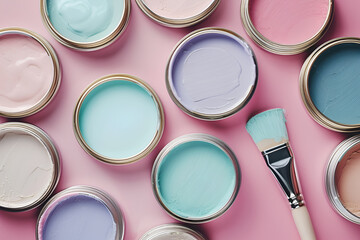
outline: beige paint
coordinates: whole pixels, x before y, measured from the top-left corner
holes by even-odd
[[[19,208],[28,206],[40,199],[49,187],[52,181],[54,173],[54,165],[50,155],[45,146],[34,136],[21,131],[12,132],[8,131],[0,133],[0,206],[10,208]]]
[[[336,176],[337,182],[337,188],[340,199],[345,208],[349,211],[355,215],[360,217],[360,150],[358,146],[357,149],[355,149],[348,154],[345,155],[339,166],[337,170]]]

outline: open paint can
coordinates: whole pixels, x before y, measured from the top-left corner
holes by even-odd
[[[40,213],[37,221],[36,236],[36,240],[64,240],[93,239],[120,240],[124,239],[125,224],[122,213],[114,201],[109,195],[98,189],[87,186],[74,186],[60,192],[50,199],[45,205]]]
[[[74,116],[74,129],[76,138],[85,151],[95,158],[104,162],[115,164],[124,164],[133,162],[141,159],[150,153],[156,146],[160,140],[164,127],[164,114],[162,105],[159,98],[155,92],[148,84],[141,80],[132,76],[126,75],[110,75],[97,80],[89,86],[85,90],[80,97],[76,106]]]
[[[334,13],[334,0],[304,0],[300,1],[294,0],[241,0],[241,17],[244,28],[253,41],[266,50],[273,53],[283,55],[291,55],[303,52],[315,44],[324,36],[331,24]]]
[[[117,39],[125,30],[129,20],[131,3],[130,0],[94,0],[90,1],[86,0],[40,0],[42,21],[55,39],[65,46],[75,49],[85,51],[90,51],[100,49],[109,45]]]
[[[360,96],[357,89],[360,88],[360,38],[339,38],[328,41],[315,50],[306,60],[301,70],[300,77],[300,88],[303,101],[308,111],[315,121],[321,125],[329,129],[340,132],[356,132],[360,130]]]
[[[8,211],[26,211],[37,207],[46,201],[46,200],[52,193],[57,185],[60,175],[60,162],[58,153],[49,136],[42,130],[36,126],[24,123],[5,123],[0,125],[0,209]]]
[[[338,145],[332,154],[326,170],[325,184],[328,197],[332,205],[337,212],[346,219],[355,223],[360,224],[360,157],[360,135],[356,135],[344,141]]]
[[[196,24],[200,22],[209,16],[217,7],[221,0],[199,0],[195,1],[191,0],[182,0],[178,1],[168,0],[136,0],[139,7],[146,15],[155,21],[159,23],[168,27],[172,27],[176,28],[187,27]]]
[[[177,106],[190,116],[204,120],[218,120],[231,116],[243,108],[250,100],[255,90],[258,76],[257,65],[254,53],[249,45],[237,34],[228,30],[219,28],[204,28],[193,32],[183,38],[177,45],[172,53],[167,65],[166,74],[166,82],[168,93]]]
[[[166,224],[154,228],[148,231],[145,235],[140,238],[140,240],[205,240],[205,238],[199,233],[187,227],[183,226],[179,224]]]
[[[178,138],[166,145],[158,155],[154,163],[152,171],[152,183],[155,196],[160,204],[171,216],[180,221],[188,223],[197,224],[212,221],[226,212],[230,207],[236,198],[240,185],[240,169],[235,155],[229,147],[219,139],[209,135],[203,134],[190,134]]]
[[[54,50],[48,42],[44,38],[37,34],[28,30],[20,28],[6,28],[0,30],[0,116],[11,118],[17,118],[26,117],[36,113],[41,110],[53,99],[59,87],[61,74],[59,62],[56,54]]]

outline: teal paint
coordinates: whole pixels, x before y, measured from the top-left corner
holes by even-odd
[[[359,91],[360,87],[360,44],[345,43],[343,44],[334,46],[326,50],[316,59],[311,69],[309,76],[309,92],[312,100],[317,109],[324,115],[331,120],[342,124],[346,124],[350,125],[355,124],[360,124],[360,95]]]
[[[282,140],[288,140],[288,137],[286,125],[286,120],[284,114],[284,109],[272,109],[267,111],[266,111],[256,115],[249,120],[246,125],[246,129],[253,139],[256,144],[263,140],[268,139],[273,139],[277,142],[280,142]]]
[[[80,108],[78,121],[81,134],[86,143],[96,152],[106,157],[116,159],[124,159],[135,156],[145,150],[153,140],[157,133],[160,127],[160,113],[156,102],[151,93],[146,90],[143,86],[126,80],[111,80],[98,86],[89,93],[84,100]]]
[[[237,177],[234,165],[230,157],[221,149],[217,146],[207,142],[197,141],[190,141],[176,146],[165,156],[159,165],[156,177],[157,185],[160,199],[171,212],[180,217],[193,219],[196,218],[205,218],[217,213],[230,201],[235,189]]]
[[[125,0],[46,0],[47,14],[53,27],[63,36],[72,41],[83,43],[95,42],[103,39],[112,33],[118,26],[124,14]]]

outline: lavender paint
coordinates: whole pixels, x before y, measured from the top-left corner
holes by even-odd
[[[209,117],[219,115],[221,119],[225,115],[230,115],[241,109],[247,102],[250,98],[255,88],[257,80],[257,66],[254,54],[248,44],[236,34],[224,29],[207,28],[190,34],[181,41],[175,50],[169,61],[167,75],[168,90],[174,101],[187,113],[200,117],[204,115]]]
[[[54,202],[48,211],[48,212],[39,225],[40,231],[39,240],[96,240],[100,239],[105,240],[115,240],[116,236],[117,226],[111,213],[107,206],[99,199],[90,195],[80,194],[73,194],[59,199]]]

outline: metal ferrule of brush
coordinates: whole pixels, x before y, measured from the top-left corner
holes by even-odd
[[[262,153],[265,159],[266,163],[280,184],[286,195],[293,209],[300,207],[304,205],[302,194],[300,192],[300,188],[295,168],[293,156],[291,149],[288,143],[285,143],[264,151]]]

